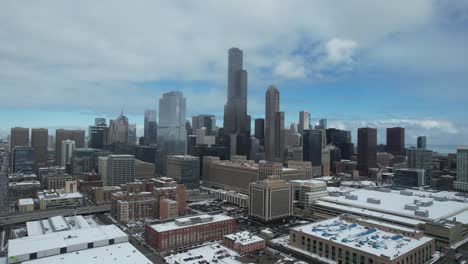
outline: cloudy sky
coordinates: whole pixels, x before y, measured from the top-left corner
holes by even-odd
[[[249,113],[254,117],[262,117],[264,113],[264,94],[268,84],[277,84],[281,93],[281,109],[286,112],[287,124],[298,119],[298,111],[303,110],[311,112],[312,119],[327,118],[330,126],[353,130],[361,126],[370,126],[379,128],[379,142],[384,142],[385,127],[401,125],[407,128],[407,141],[412,142],[417,135],[425,134],[432,144],[468,144],[468,0],[435,0],[283,1],[215,1],[115,1],[1,1],[0,7],[0,135],[7,135],[11,126],[40,127],[87,127],[95,116],[116,117],[122,109],[141,128],[144,109],[155,108],[162,92],[173,90],[182,90],[187,98],[187,116],[204,113],[214,113],[221,121],[226,95],[227,71],[227,50],[234,46],[244,50],[244,67],[249,73]]]

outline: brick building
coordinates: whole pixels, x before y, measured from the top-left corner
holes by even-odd
[[[264,239],[263,239],[258,236],[254,235],[247,231],[243,231],[237,233],[225,235],[223,239],[223,245],[234,250],[240,254],[243,254],[258,250],[264,249],[266,247],[266,243]]]

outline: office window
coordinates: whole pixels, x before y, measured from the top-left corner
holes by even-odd
[[[94,247],[94,243],[92,241],[90,244],[89,242],[87,248],[89,249]]]
[[[109,245],[113,245],[115,242],[115,240],[114,239],[110,239],[109,241]]]
[[[64,254],[67,253],[67,248],[65,247],[61,248],[60,249],[60,254]]]
[[[30,255],[29,259],[34,260],[32,259],[37,259],[37,253],[30,253]]]

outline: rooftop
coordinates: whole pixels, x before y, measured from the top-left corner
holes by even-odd
[[[27,198],[23,199],[19,199],[18,202],[20,206],[29,205],[34,205],[34,200],[31,198]]]
[[[190,227],[188,226],[193,226],[222,221],[230,220],[234,218],[221,214],[215,215],[201,215],[182,218],[179,218],[175,220],[170,222],[152,225],[151,226],[155,231],[159,232],[163,232],[176,229]]]
[[[172,255],[165,258],[165,261],[170,264],[182,263],[187,264],[211,263],[214,263],[215,258],[219,264],[240,264],[241,262],[234,259],[239,255],[236,252],[216,243],[212,244],[204,246],[181,253]]]
[[[83,196],[82,194],[78,192],[72,193],[61,193],[54,191],[52,191],[48,190],[48,192],[44,191],[45,192],[38,192],[38,197],[40,200],[44,199],[48,200],[61,199],[78,198],[82,198]]]
[[[47,257],[29,261],[23,262],[23,264],[51,264],[74,263],[99,264],[109,263],[122,264],[148,264],[153,263],[148,259],[134,247],[130,243],[122,243],[89,249]]]
[[[247,231],[243,231],[237,233],[226,235],[224,236],[227,238],[234,241],[236,243],[238,243],[242,245],[246,245],[259,242],[265,240],[261,238],[255,235],[254,235]]]
[[[292,229],[299,231],[327,240],[332,240],[336,243],[340,244],[375,255],[380,256],[384,255],[388,257],[392,260],[432,240],[432,238],[424,237],[417,239],[412,238],[401,235],[380,230],[376,228],[370,228],[354,223],[352,223],[342,220],[338,217],[294,228]]]

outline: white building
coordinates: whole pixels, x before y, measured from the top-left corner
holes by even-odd
[[[60,164],[64,167],[68,164],[71,163],[71,158],[72,158],[75,147],[75,141],[71,140],[66,140],[62,141],[62,159]]]

